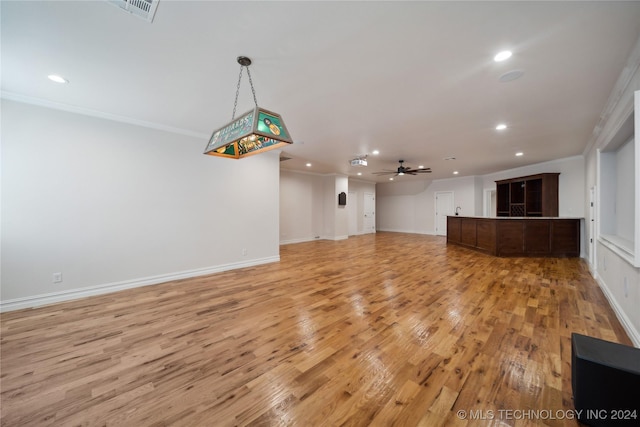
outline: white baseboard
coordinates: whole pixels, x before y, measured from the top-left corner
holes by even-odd
[[[322,240],[326,240],[335,241],[348,239],[349,236],[347,235],[342,235],[340,236],[320,236],[319,239]]]
[[[285,245],[292,244],[301,243],[318,240],[329,240],[334,241],[345,240],[349,238],[349,235],[341,235],[339,236],[320,236],[304,238],[293,239],[281,240],[279,245]],[[359,232],[354,235],[355,236],[363,235],[368,234],[375,234],[375,230],[373,233],[369,232]]]
[[[397,229],[393,229],[381,228],[377,230],[379,231],[388,232],[407,233],[412,234],[433,235],[435,236],[436,235],[430,232],[422,232],[413,230]]]
[[[321,239],[318,235],[318,237],[312,237],[304,238],[292,239],[282,240],[280,241],[280,245],[285,245],[292,244],[301,243],[318,240],[322,240]]]
[[[13,299],[0,302],[0,312],[3,312],[35,307],[109,293],[127,289],[150,285],[216,273],[280,261],[280,255],[276,256],[198,269],[160,275],[117,282],[88,287]]]
[[[599,285],[621,324],[627,333],[635,347],[640,348],[640,331],[637,330],[622,308],[618,303],[606,284],[606,283],[602,281],[600,277],[596,275],[595,280]]]

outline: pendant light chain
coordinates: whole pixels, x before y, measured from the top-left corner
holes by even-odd
[[[236,109],[237,105],[238,97],[241,84],[242,75],[243,67],[245,67],[241,65],[240,70],[237,86],[236,94],[234,104],[232,118],[232,122],[235,118]]]
[[[240,89],[243,70],[245,67],[247,72],[254,101],[256,107],[258,107],[257,99],[250,72],[248,66],[242,65],[241,64],[240,71],[237,86],[236,94],[234,104],[232,116],[232,122],[235,118],[238,98]]]
[[[256,107],[258,107],[258,105],[255,90],[253,85],[251,75],[248,67],[247,65],[246,69],[248,76],[253,96],[254,102]]]

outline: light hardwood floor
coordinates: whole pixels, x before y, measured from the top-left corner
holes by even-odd
[[[573,331],[631,345],[582,259],[496,258],[446,244],[442,237],[394,233],[377,233],[335,242],[319,241],[282,246],[281,262],[141,288],[34,309],[1,314],[1,421],[3,426],[66,425],[161,426],[291,425],[296,426],[442,426],[536,425],[577,426],[577,421],[557,416],[573,408],[570,378],[570,335]]]

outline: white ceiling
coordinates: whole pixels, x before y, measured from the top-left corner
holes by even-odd
[[[103,0],[93,1],[1,2],[1,37],[2,93],[5,98],[32,101],[170,127],[201,137],[203,151],[210,133],[230,121],[239,70],[236,57],[243,54],[254,60],[250,68],[259,106],[281,113],[296,143],[286,148],[284,155],[294,158],[281,163],[282,167],[324,173],[363,174],[361,178],[385,183],[388,177],[377,178],[371,172],[396,168],[399,158],[412,168],[422,164],[434,170],[428,179],[447,178],[457,169],[461,176],[480,175],[582,153],[620,73],[640,35],[640,2],[305,2],[267,2],[159,1],[153,24],[132,16]],[[238,114],[251,109],[253,102],[245,74],[238,104]],[[497,80],[503,73],[517,69],[525,71],[522,78],[505,84]],[[350,167],[349,159],[369,153],[369,167]],[[495,63],[492,56],[504,48],[514,52],[511,60]],[[45,76],[57,72],[69,80],[66,86],[50,82]],[[503,132],[494,129],[501,121],[510,126]],[[426,179],[406,176],[395,179]]]

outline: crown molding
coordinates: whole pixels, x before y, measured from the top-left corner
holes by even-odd
[[[614,135],[616,132],[633,111],[633,93],[638,88],[633,86],[635,81],[640,81],[640,38],[638,38],[635,46],[631,53],[612,90],[605,106],[586,146],[582,154],[586,156],[593,148],[600,148],[606,144],[603,138]],[[603,131],[607,128],[607,132]]]
[[[207,140],[209,139],[210,135],[186,129],[179,128],[119,115],[72,105],[56,102],[48,100],[5,91],[0,91],[0,98],[12,101],[24,103],[52,109],[64,111],[87,116],[139,126],[156,130]]]

